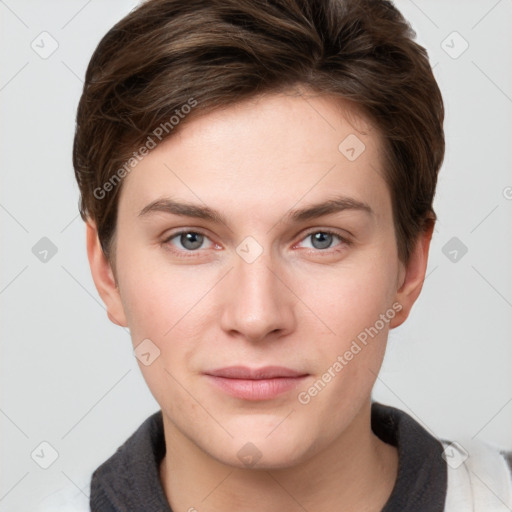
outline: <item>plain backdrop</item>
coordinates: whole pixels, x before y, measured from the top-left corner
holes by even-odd
[[[0,226],[1,230],[0,301],[1,314],[0,511],[27,511],[38,498],[71,483],[88,495],[87,478],[158,407],[141,376],[131,348],[129,332],[110,323],[92,280],[85,251],[85,227],[78,215],[78,193],[71,162],[75,114],[86,67],[96,45],[109,28],[137,4],[132,0],[32,0],[0,0],[1,63],[0,68]],[[374,390],[373,399],[404,409],[436,436],[446,439],[476,438],[512,450],[512,68],[512,0],[400,0],[395,3],[417,32],[417,40],[427,49],[446,103],[446,158],[440,174],[435,206],[439,219],[431,247],[428,274],[423,291],[406,324],[391,333],[385,361]],[[41,467],[43,451],[47,462],[57,457],[47,470]],[[41,261],[40,247],[47,249],[46,261]]]

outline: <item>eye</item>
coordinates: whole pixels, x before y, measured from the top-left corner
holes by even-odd
[[[205,241],[209,241],[211,245],[212,243],[204,234],[194,231],[188,231],[184,230],[173,234],[166,238],[163,243],[171,245],[178,248],[178,252],[192,252],[196,251],[201,248],[201,247]],[[211,246],[203,247],[204,248],[208,248]],[[176,238],[176,242],[172,241]]]
[[[317,230],[309,233],[306,236],[303,240],[311,239],[311,247],[320,251],[324,251],[327,249],[331,248],[334,239],[337,239],[343,243],[337,245],[350,245],[349,241],[340,235],[334,232],[327,230]]]
[[[162,243],[171,246],[171,250],[177,253],[197,253],[201,249],[206,249],[211,248],[216,245],[204,234],[200,232],[191,230],[183,230],[170,234]],[[341,250],[345,247],[351,245],[351,242],[339,234],[329,230],[318,230],[318,229],[307,234],[301,241],[302,244],[306,240],[311,239],[311,245],[308,247],[318,252],[333,252]],[[337,239],[340,243],[334,246],[333,251],[327,251],[333,247],[333,242]]]

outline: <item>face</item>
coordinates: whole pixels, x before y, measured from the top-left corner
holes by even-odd
[[[348,427],[362,405],[368,401],[383,358],[388,331],[403,320],[412,304],[402,288],[407,269],[398,261],[390,195],[382,175],[379,135],[369,124],[343,110],[333,97],[307,97],[273,94],[195,118],[141,160],[124,181],[119,203],[116,237],[116,274],[118,287],[105,298],[111,319],[130,328],[134,347],[145,354],[139,364],[145,380],[163,412],[166,429],[218,461],[243,468],[249,458],[262,467],[288,467],[307,459],[333,443]]]

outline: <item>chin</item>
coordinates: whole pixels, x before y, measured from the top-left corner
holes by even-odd
[[[209,450],[211,455],[221,463],[243,469],[256,469],[260,470],[283,469],[295,466],[306,458],[304,438],[297,433],[294,437],[289,431],[283,436],[279,436],[272,433],[268,438],[266,434],[247,431],[244,433],[236,436],[226,445],[219,450]]]

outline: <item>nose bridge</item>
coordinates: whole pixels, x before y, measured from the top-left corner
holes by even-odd
[[[242,296],[238,299],[245,298],[244,302],[249,305],[250,304],[258,309],[263,305],[268,303],[277,298],[276,294],[277,282],[276,271],[272,263],[271,258],[268,254],[262,254],[253,261],[249,262],[241,258],[235,263],[234,274],[234,278],[236,282],[236,287]]]
[[[227,288],[222,315],[223,328],[228,331],[237,331],[249,339],[260,340],[268,334],[277,330],[285,331],[291,328],[294,318],[292,306],[293,302],[293,296],[282,281],[283,277],[279,276],[279,265],[276,257],[256,245],[253,240],[246,240],[238,246],[234,261],[234,267],[230,273],[228,282],[224,284]]]

